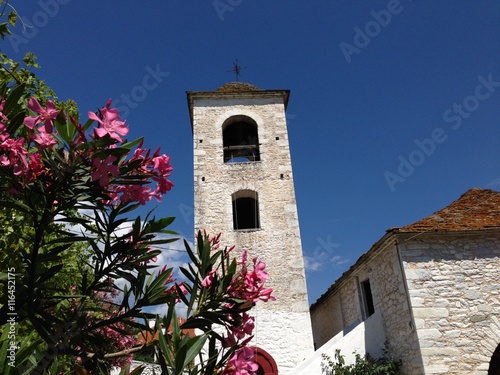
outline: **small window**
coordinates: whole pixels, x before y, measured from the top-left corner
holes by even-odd
[[[223,127],[223,137],[224,163],[243,162],[249,162],[260,161],[259,141],[258,137],[257,124],[250,118],[246,116],[234,116],[227,120]]]
[[[361,282],[361,289],[364,307],[365,319],[372,315],[375,311],[374,306],[370,283],[369,279],[364,280],[366,281]]]
[[[257,192],[249,190],[245,190],[234,193],[232,199],[233,217],[233,227],[235,230],[246,229],[256,229],[260,228],[259,210],[258,197]]]

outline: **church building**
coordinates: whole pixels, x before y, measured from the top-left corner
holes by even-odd
[[[311,307],[311,314],[316,352],[294,371],[294,375],[321,374],[321,355],[326,354],[333,358],[337,349],[346,357],[346,362],[353,362],[353,351],[363,356],[366,352],[375,358],[381,357],[385,345],[390,356],[402,363],[401,374],[470,374],[481,375],[500,374],[500,192],[484,189],[472,188],[446,207],[412,224],[399,228],[391,228],[336,281]]]

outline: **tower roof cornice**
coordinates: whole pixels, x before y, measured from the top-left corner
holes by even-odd
[[[193,125],[193,106],[195,100],[217,100],[240,99],[250,99],[275,98],[279,98],[283,100],[285,111],[287,107],[290,93],[290,90],[277,89],[275,90],[262,90],[253,85],[242,82],[230,82],[221,86],[217,89],[213,91],[186,91],[190,116],[191,128]]]

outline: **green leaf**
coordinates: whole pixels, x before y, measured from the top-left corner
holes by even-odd
[[[21,97],[25,92],[26,86],[23,82],[14,88],[8,96],[5,103],[4,107],[3,114],[9,117],[13,111],[17,108],[19,109],[18,102]]]
[[[15,203],[10,201],[0,200],[0,207],[10,208],[26,213],[30,213],[31,211],[30,207],[27,206],[22,203],[18,202]]]
[[[38,279],[36,281],[37,284],[39,285],[43,283],[54,276],[56,274],[63,268],[63,264],[59,264],[54,266],[53,266],[46,271],[42,273]]]
[[[186,345],[188,349],[184,363],[184,368],[194,359],[195,359],[197,355],[201,352],[208,338],[208,336],[205,332],[203,335],[194,337],[190,339]]]
[[[6,35],[11,35],[11,33],[9,29],[8,28],[8,23],[6,22],[4,23],[0,23],[0,37],[4,40]]]
[[[7,128],[7,132],[10,134],[14,134],[24,122],[25,115],[24,111],[18,113],[11,117],[8,123]]]
[[[177,374],[182,374],[184,368],[184,364],[186,359],[187,353],[187,349],[185,345],[182,346],[176,350],[175,355],[175,370]]]
[[[141,137],[131,142],[128,142],[121,145],[122,148],[130,149],[144,140],[144,137]]]
[[[69,120],[69,116],[66,115],[61,111],[54,122],[54,125],[61,138],[67,143],[71,141],[77,129],[73,123]]]
[[[156,325],[156,329],[158,333],[158,337],[160,349],[163,355],[159,356],[159,361],[163,371],[168,374],[169,372],[165,363],[164,358],[171,367],[175,367],[175,363],[170,349],[166,339],[162,331],[162,328],[160,324],[159,320],[157,320]]]
[[[176,283],[175,285],[177,293],[178,296],[185,305],[189,305],[189,302],[183,292],[179,285]]]
[[[190,282],[194,283],[196,279],[195,278],[190,272],[183,267],[180,267],[180,272],[186,276],[186,277]]]
[[[15,11],[11,11],[9,15],[8,16],[8,22],[13,26],[17,25],[16,24],[17,18],[17,13]]]
[[[200,264],[198,259],[192,251],[189,244],[185,239],[184,241],[184,245],[187,253],[192,262],[194,263],[197,268],[200,268]],[[200,238],[199,236],[198,238]]]
[[[202,318],[189,318],[187,321],[182,324],[182,328],[184,329],[193,328],[202,329],[200,330],[206,331],[211,329],[212,323],[210,320]]]
[[[38,339],[34,339],[35,334],[32,333],[23,338],[18,345],[20,348],[15,355],[15,367],[9,366],[8,355],[7,353],[10,345],[9,335],[10,331],[8,329],[4,329],[0,341],[0,358],[3,358],[0,362],[0,373],[5,375],[12,374],[17,374],[17,371],[12,370],[22,368],[28,365],[31,358],[33,358],[37,348],[42,344],[42,340]]]

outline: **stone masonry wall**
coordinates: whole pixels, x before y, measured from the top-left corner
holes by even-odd
[[[425,374],[486,374],[491,355],[500,341],[500,233],[484,231],[478,234],[463,234],[423,235],[401,242],[401,251],[413,312]]]
[[[194,172],[195,184],[195,229],[204,229],[213,234],[222,233],[222,244],[236,245],[238,250],[247,249],[249,259],[257,256],[266,263],[269,274],[268,286],[273,288],[277,302],[257,303],[257,315],[256,326],[259,333],[252,344],[261,347],[273,356],[277,363],[282,375],[313,351],[313,347],[301,244],[284,107],[282,98],[236,98],[210,99],[194,101],[193,111]],[[223,163],[222,125],[230,116],[247,115],[257,123],[261,157],[261,161],[244,163]],[[232,215],[232,194],[240,190],[251,190],[257,192],[258,196],[261,228],[253,230],[234,230]]]

